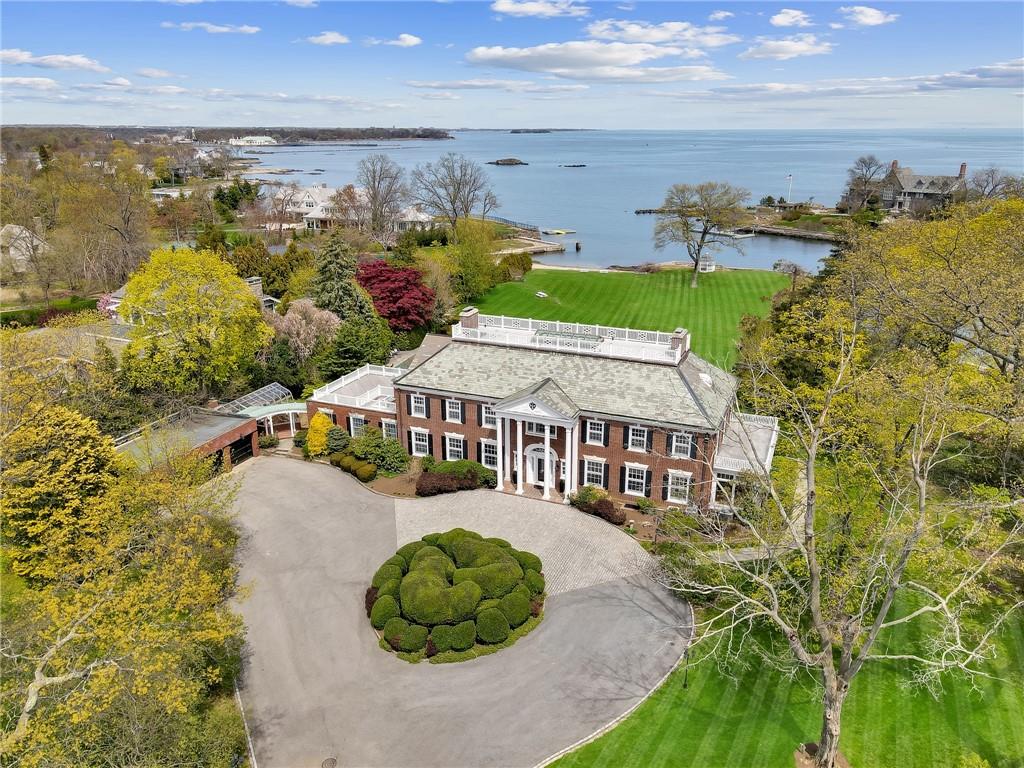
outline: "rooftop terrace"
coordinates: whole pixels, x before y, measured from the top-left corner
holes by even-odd
[[[406,371],[405,369],[374,365],[365,365],[360,368],[314,391],[310,399],[319,402],[367,409],[391,413],[396,411],[392,381]]]

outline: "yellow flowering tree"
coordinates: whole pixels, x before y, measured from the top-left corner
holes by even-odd
[[[323,413],[317,412],[310,421],[309,427],[307,435],[306,446],[307,453],[312,456],[320,456],[325,454],[327,450],[327,433],[333,425],[332,421]]]

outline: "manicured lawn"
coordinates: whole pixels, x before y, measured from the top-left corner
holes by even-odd
[[[792,680],[754,661],[747,671],[737,671],[738,685],[722,675],[712,662],[690,667],[689,689],[682,689],[682,669],[615,730],[557,762],[558,768],[691,768],[722,768],[734,766],[757,766],[761,768],[793,768],[792,753],[798,742],[817,739],[821,715],[805,677]],[[903,688],[906,678],[893,666],[868,668],[856,678],[844,711],[842,749],[855,768],[956,768],[962,755],[977,752],[995,768],[1024,766],[1024,679],[1024,624],[1019,620],[1006,626],[999,640],[999,655],[991,669],[1006,680],[979,680],[977,692],[961,678],[948,678],[939,700],[923,690]]]
[[[689,288],[691,273],[687,270],[667,270],[651,274],[616,272],[611,273],[534,269],[520,282],[502,283],[475,303],[482,313],[513,315],[549,320],[592,323],[667,331],[683,326],[691,332],[692,348],[701,356],[727,369],[733,365],[739,320],[746,314],[768,314],[770,296],[788,284],[786,276],[766,271],[740,270],[701,274],[698,289]],[[537,291],[547,292],[548,298],[536,298]]]

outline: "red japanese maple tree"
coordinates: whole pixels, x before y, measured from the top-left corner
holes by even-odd
[[[424,284],[421,273],[412,267],[395,267],[382,259],[358,265],[356,280],[370,295],[377,313],[386,320],[394,332],[408,331],[427,324],[431,318],[434,306],[435,292]]]

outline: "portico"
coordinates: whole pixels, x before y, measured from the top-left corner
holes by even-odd
[[[575,491],[578,481],[576,475],[579,408],[551,378],[547,378],[500,401],[493,406],[495,415],[498,464],[497,469],[497,490],[513,489],[517,495],[523,495],[527,485],[541,488],[543,499],[550,500],[561,476],[564,486],[563,503],[568,503],[569,494]]]

